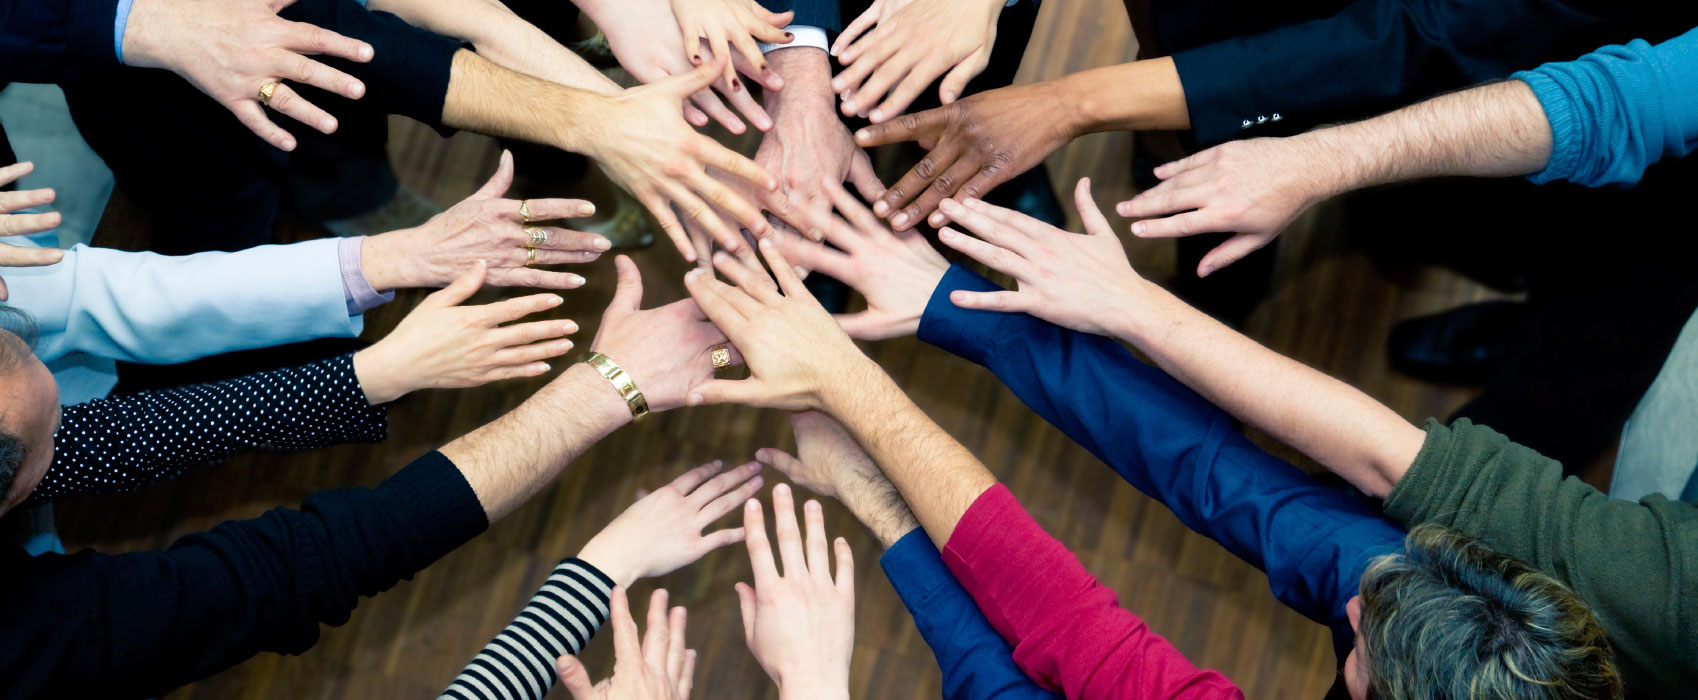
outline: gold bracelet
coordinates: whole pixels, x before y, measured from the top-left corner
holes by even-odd
[[[606,378],[629,406],[634,420],[641,418],[649,413],[647,402],[630,375],[612,360],[601,353],[591,351],[584,361],[595,369]]]

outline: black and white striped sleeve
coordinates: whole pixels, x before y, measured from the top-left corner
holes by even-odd
[[[555,681],[555,660],[562,655],[579,653],[608,617],[611,592],[615,582],[588,562],[571,557],[560,563],[534,597],[509,625],[479,652],[441,696],[439,700],[542,700]]]

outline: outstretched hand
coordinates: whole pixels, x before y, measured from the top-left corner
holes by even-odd
[[[700,65],[712,59],[724,59],[723,83],[737,88],[739,84],[731,56],[734,49],[746,65],[752,67],[752,76],[763,81],[772,74],[757,42],[785,44],[793,40],[793,36],[783,30],[792,20],[794,13],[789,11],[778,13],[768,11],[753,0],[672,0],[672,8],[682,34],[684,51],[690,55],[691,64]],[[767,87],[782,89],[781,81]],[[704,46],[710,53],[703,55]]]
[[[658,412],[684,405],[687,392],[715,375],[711,355],[714,346],[727,343],[727,338],[703,313],[694,300],[685,299],[652,309],[642,309],[643,285],[637,266],[628,256],[620,255],[614,259],[619,282],[590,348],[609,357],[629,375],[643,394],[651,411]],[[733,365],[742,361],[735,345],[728,345]]]
[[[588,671],[577,657],[572,655],[561,656],[556,661],[556,669],[562,684],[575,700],[689,700],[697,654],[695,650],[685,648],[686,612],[681,606],[667,610],[668,595],[664,589],[658,589],[652,594],[647,619],[647,635],[640,635],[631,613],[625,586],[616,586],[612,591],[608,621],[614,633],[615,674],[598,684],[592,683]]]
[[[695,66],[687,55],[687,50],[700,46],[700,40],[687,45],[669,0],[618,0],[598,3],[579,3],[605,37],[616,60],[639,81],[650,83],[690,72]],[[705,88],[691,95],[683,110],[685,117],[693,126],[706,126],[710,117],[734,134],[743,134],[748,127],[716,94],[716,90],[762,132],[772,127],[772,120],[741,80],[735,86],[722,78],[714,82],[712,91]],[[735,55],[730,58],[737,70],[757,79],[767,89],[780,90],[785,82],[774,72],[761,77],[745,59]]]
[[[951,301],[962,308],[1026,313],[1074,330],[1108,336],[1117,314],[1136,313],[1131,306],[1145,283],[1132,267],[1121,243],[1091,198],[1089,178],[1080,179],[1074,197],[1087,231],[1082,235],[1061,230],[1022,214],[973,199],[959,205],[953,200],[943,201],[942,213],[979,237],[974,238],[948,228],[939,233],[941,242],[1016,280],[1018,291],[972,292],[958,290],[951,294]]]
[[[689,470],[669,484],[639,499],[589,541],[578,556],[608,575],[619,585],[628,586],[640,579],[664,575],[696,561],[711,551],[743,540],[744,530],[739,527],[703,534],[703,529],[735,510],[763,487],[759,463],[751,462],[720,474],[724,463],[716,461]]]
[[[806,541],[798,527],[791,492],[787,485],[774,486],[772,496],[778,549],[783,568],[781,575],[768,538],[759,501],[751,498],[744,509],[746,540],[753,569],[754,585],[736,583],[747,646],[767,673],[779,685],[782,698],[823,698],[846,697],[854,634],[854,588],[852,552],[844,538],[835,539],[836,576],[833,580],[821,505],[811,499],[805,507]]]
[[[842,97],[842,113],[847,116],[862,116],[877,124],[899,116],[932,83],[943,76],[938,98],[946,105],[954,102],[965,90],[968,83],[988,66],[996,35],[998,18],[1005,5],[1004,0],[930,0],[902,4],[863,37],[856,38],[846,29],[833,52],[846,67],[832,81],[833,90]],[[867,14],[863,14],[850,28],[863,32]]]

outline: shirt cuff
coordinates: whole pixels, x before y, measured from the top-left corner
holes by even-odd
[[[388,506],[387,512],[426,546],[409,566],[421,569],[484,531],[490,525],[485,511],[475,492],[457,466],[439,451],[432,451],[419,458],[381,483],[375,490]]]
[[[132,7],[133,0],[118,0],[114,22],[114,51],[117,61],[120,65],[124,64],[122,52],[122,45],[127,24],[127,19]]]
[[[789,43],[777,43],[759,42],[759,47],[763,54],[769,53],[775,50],[787,48],[808,47],[829,51],[829,44],[826,31],[822,28],[814,26],[791,24],[784,29],[793,35],[794,39]]]
[[[935,546],[922,528],[915,528],[897,541],[880,558],[880,564],[892,586],[902,600],[911,610],[923,611],[926,603],[942,585],[954,582],[954,578],[945,565]]]
[[[960,264],[952,264],[935,289],[923,313],[916,335],[920,340],[981,365],[985,364],[994,345],[998,326],[1007,316],[1006,312],[964,309],[954,304],[949,297],[954,290],[979,291],[1000,291],[1001,287]]]
[[[338,248],[338,252],[345,300],[349,316],[358,316],[369,310],[394,299],[394,292],[378,293],[363,274],[361,253],[364,237],[341,238]]]

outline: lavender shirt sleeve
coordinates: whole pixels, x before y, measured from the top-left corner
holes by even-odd
[[[364,276],[362,269],[361,253],[363,237],[342,238],[338,248],[339,258],[346,304],[350,316],[360,315],[375,307],[393,300],[394,292],[378,293]]]

